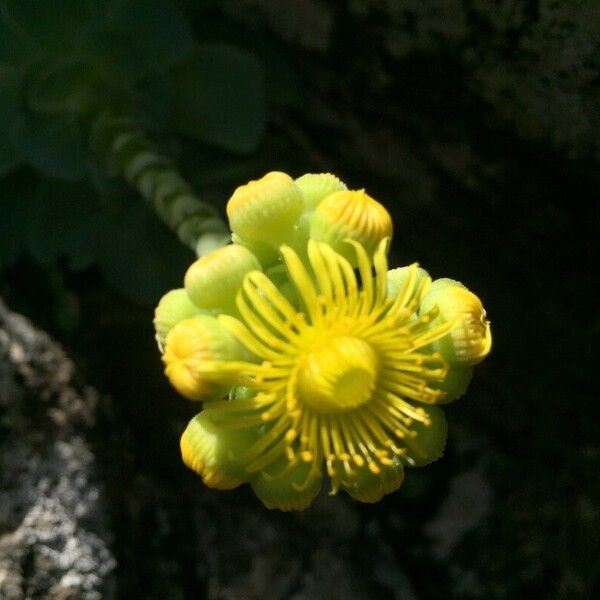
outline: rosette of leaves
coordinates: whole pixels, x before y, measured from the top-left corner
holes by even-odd
[[[0,0],[0,209],[3,215],[0,234],[0,268],[11,265],[23,250],[36,257],[43,255],[46,262],[65,255],[74,268],[100,261],[110,281],[131,295],[153,300],[168,282],[140,291],[136,274],[155,269],[165,256],[181,256],[181,266],[186,260],[173,235],[154,236],[154,223],[146,230],[144,223],[155,219],[147,209],[106,172],[106,163],[93,154],[89,144],[90,128],[102,112],[126,116],[150,137],[157,136],[164,145],[179,136],[216,148],[231,163],[256,149],[265,126],[264,65],[253,53],[228,42],[196,39],[189,20],[179,4],[170,0],[62,0],[55,4],[40,0]],[[40,251],[38,235],[41,229],[52,240],[47,252]],[[38,176],[35,185],[23,185],[24,179],[31,180],[31,168]],[[94,247],[96,238],[104,236],[99,253]],[[131,245],[133,234],[142,242]]]

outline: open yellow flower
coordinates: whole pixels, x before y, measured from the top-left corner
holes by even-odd
[[[265,274],[257,270],[247,274],[236,300],[241,319],[222,314],[217,318],[224,328],[256,357],[256,362],[216,360],[196,364],[196,371],[208,380],[230,382],[235,375],[238,385],[252,390],[245,399],[208,400],[204,406],[213,423],[224,431],[257,429],[261,435],[235,458],[267,505],[271,487],[284,499],[301,496],[308,489],[308,503],[319,490],[312,484],[320,478],[324,467],[329,477],[332,494],[342,488],[363,501],[375,501],[400,486],[404,464],[422,464],[440,457],[446,437],[442,412],[430,407],[445,395],[434,386],[444,379],[448,365],[441,354],[422,351],[451,330],[452,321],[430,327],[438,313],[437,307],[417,317],[421,297],[431,280],[426,276],[417,285],[417,266],[413,266],[403,288],[395,298],[387,297],[387,239],[380,243],[372,262],[362,245],[352,241],[358,264],[358,279],[349,262],[328,245],[312,240],[308,241],[309,271],[290,247],[281,247],[285,266],[301,300],[300,311],[289,302]],[[214,461],[200,474],[210,481],[220,464]],[[418,429],[436,429],[435,440],[416,434]],[[303,471],[304,482],[293,476],[296,471]]]
[[[204,400],[203,411],[190,422],[181,439],[182,458],[211,488],[230,489],[248,481],[266,507],[301,511],[313,501],[327,478],[332,495],[342,490],[361,502],[374,502],[401,487],[405,466],[421,467],[442,456],[447,428],[443,412],[436,404],[451,401],[464,393],[472,375],[472,366],[488,355],[492,337],[480,300],[460,284],[445,279],[433,283],[427,272],[415,265],[389,271],[387,260],[391,220],[383,207],[364,193],[340,190],[341,182],[330,175],[303,177],[296,182],[277,172],[237,190],[228,211],[248,247],[235,244],[197,262],[186,277],[186,290],[201,314],[181,310],[181,320],[173,325],[173,310],[163,309],[166,335],[163,359],[170,382],[188,398]],[[253,248],[262,240],[243,228],[276,217],[280,222],[281,197],[294,200],[294,221],[285,222],[292,242],[275,247],[265,260],[253,260]],[[237,252],[246,260],[221,260]],[[298,197],[307,212],[297,215]],[[314,230],[307,239],[307,219]],[[351,208],[337,215],[342,204]]]

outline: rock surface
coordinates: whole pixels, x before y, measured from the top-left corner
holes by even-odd
[[[83,435],[93,423],[98,397],[96,392],[79,379],[73,364],[60,347],[46,334],[37,330],[24,318],[8,311],[0,300],[0,599],[16,600],[33,598],[99,600],[111,599],[113,593],[112,572],[115,566],[104,521],[102,488],[95,479],[95,459]]]

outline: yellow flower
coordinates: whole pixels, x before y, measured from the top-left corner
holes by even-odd
[[[401,486],[405,467],[421,467],[441,457],[448,429],[442,408],[435,406],[461,397],[470,383],[474,366],[491,351],[491,329],[480,299],[462,284],[445,278],[433,282],[427,272],[416,265],[388,270],[387,255],[393,222],[384,207],[362,190],[352,191],[331,174],[309,174],[294,180],[284,173],[274,172],[236,189],[227,207],[234,243],[197,260],[185,275],[185,288],[166,295],[157,307],[155,325],[168,379],[183,396],[204,402],[202,411],[192,419],[181,437],[182,459],[210,488],[231,489],[247,482],[267,508],[301,511],[310,505],[327,479],[332,495],[342,490],[360,502],[376,502]]]
[[[257,439],[234,458],[265,504],[283,509],[304,507],[318,492],[323,470],[329,475],[331,494],[342,488],[361,501],[375,501],[400,486],[403,476],[403,464],[423,464],[441,456],[445,439],[445,424],[440,410],[430,406],[444,396],[435,386],[446,375],[447,363],[441,354],[428,352],[426,347],[449,332],[452,321],[430,327],[438,312],[437,308],[417,316],[421,296],[431,279],[418,276],[416,264],[411,267],[404,286],[394,298],[387,297],[387,239],[380,244],[372,261],[363,246],[353,241],[359,279],[348,261],[324,242],[308,241],[309,270],[288,246],[281,246],[285,267],[301,301],[300,311],[289,302],[265,274],[255,270],[246,275],[236,300],[241,320],[225,314],[218,317],[220,324],[256,357],[256,361],[202,360],[194,368],[203,380],[231,382],[232,377],[249,391],[244,398],[205,401],[204,406],[213,423],[224,431],[251,430],[257,432]],[[217,460],[196,469],[207,483],[219,477],[214,473],[221,468]],[[433,436],[418,434],[431,428],[435,431]]]

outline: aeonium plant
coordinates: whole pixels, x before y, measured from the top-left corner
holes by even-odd
[[[236,189],[226,206],[233,242],[196,260],[186,273],[183,288],[170,291],[161,299],[155,314],[156,335],[169,382],[186,398],[202,403],[202,410],[190,421],[181,438],[182,459],[209,487],[226,490],[248,482],[265,507],[283,510],[306,510],[327,480],[331,495],[342,490],[360,502],[376,502],[401,486],[406,467],[421,467],[438,459],[443,453],[448,428],[441,406],[463,395],[470,382],[474,365],[485,359],[491,348],[491,332],[481,300],[462,284],[450,279],[433,279],[417,264],[389,270],[387,258],[393,223],[386,209],[363,190],[350,190],[332,174],[307,174],[295,180],[282,172],[273,172]]]

